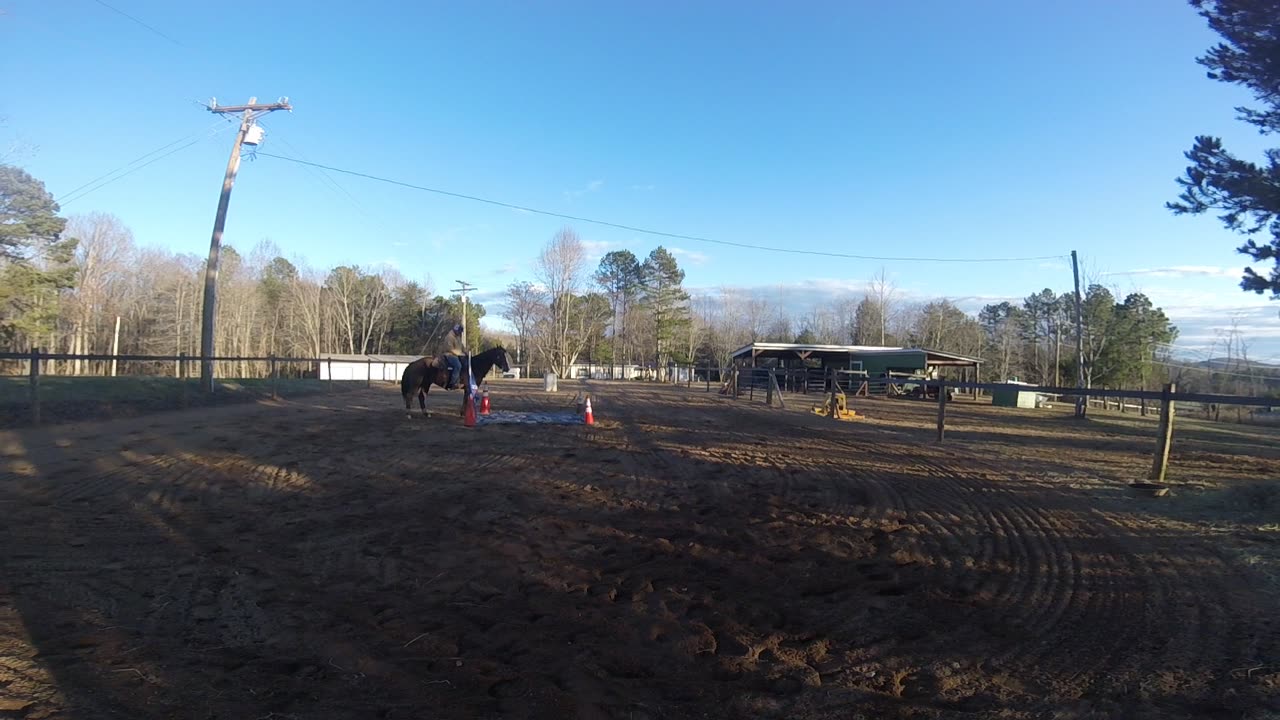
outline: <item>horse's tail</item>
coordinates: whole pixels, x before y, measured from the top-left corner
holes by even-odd
[[[401,386],[402,392],[402,396],[409,397],[417,388],[421,381],[419,374],[415,372],[418,368],[422,368],[425,364],[423,360],[419,359],[407,365],[402,377]],[[425,374],[425,369],[422,373]]]

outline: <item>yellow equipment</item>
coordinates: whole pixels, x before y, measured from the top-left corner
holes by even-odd
[[[823,404],[814,407],[813,412],[819,415],[829,417],[833,417],[832,406],[834,399],[835,413],[835,419],[844,420],[854,420],[860,418],[855,411],[848,409],[847,404],[846,397],[843,392],[827,393]]]

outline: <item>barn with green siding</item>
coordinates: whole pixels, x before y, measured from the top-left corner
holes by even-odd
[[[951,353],[919,348],[849,345],[828,345],[756,342],[739,348],[730,356],[733,364],[745,368],[767,367],[788,370],[808,369],[819,378],[827,371],[833,369],[846,376],[861,377],[871,384],[871,393],[883,393],[888,383],[897,383],[910,377],[946,378],[959,381],[980,381],[981,359]]]
[[[734,363],[744,367],[769,366],[788,368],[815,367],[864,371],[870,378],[889,373],[931,375],[948,368],[962,368],[971,371],[975,377],[982,361],[978,358],[919,348],[847,345],[814,345],[783,343],[752,343],[736,350],[731,356]],[[952,373],[952,378],[958,378],[958,374]]]

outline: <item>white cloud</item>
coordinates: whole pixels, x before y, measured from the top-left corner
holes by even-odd
[[[1162,268],[1139,269],[1133,270],[1103,273],[1104,276],[1142,276],[1168,278],[1178,278],[1198,276],[1205,277],[1223,277],[1238,278],[1243,274],[1240,268],[1227,268],[1215,266],[1189,266],[1174,266]]]
[[[585,252],[587,261],[593,265],[598,262],[607,252],[622,247],[621,243],[611,241],[589,240],[580,240]]]
[[[645,192],[649,192],[655,190],[656,186],[652,184],[647,184],[643,185],[639,184],[630,185],[630,189],[634,191]]]
[[[598,192],[604,185],[604,180],[597,179],[589,182],[582,188],[577,190],[568,190],[563,192],[566,199],[571,200],[579,198],[586,194]]]
[[[685,261],[690,264],[701,265],[707,262],[710,258],[707,254],[697,251],[688,250],[676,247],[672,247],[670,251],[674,256]]]
[[[471,302],[491,307],[486,307],[486,316],[498,315],[500,313],[496,311],[496,305],[501,303],[505,298],[506,292],[504,288],[500,290],[482,290],[471,293],[468,297]]]
[[[512,274],[516,272],[520,267],[518,263],[506,263],[490,271],[491,275],[499,276]]]

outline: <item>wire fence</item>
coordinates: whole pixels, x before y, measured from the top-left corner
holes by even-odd
[[[173,377],[151,373],[142,373],[149,381],[166,383],[165,391],[172,391],[171,403],[182,408],[195,404],[206,395],[195,381],[203,363],[211,363],[213,369],[239,366],[252,371],[241,377],[229,378],[226,373],[214,373],[214,379],[237,381],[256,380],[255,389],[267,397],[278,399],[283,386],[296,390],[298,385],[289,383],[298,379],[309,379],[333,392],[336,381],[348,385],[361,382],[368,388],[375,382],[399,382],[400,363],[383,360],[374,355],[359,360],[329,357],[223,356],[199,356],[182,353],[175,355],[46,353],[36,349],[25,353],[0,352],[0,362],[9,370],[20,367],[26,380],[27,391],[17,404],[26,405],[30,424],[41,425],[46,392],[41,387],[46,384],[105,379],[103,375],[79,375],[49,372],[54,363],[106,363],[109,370],[105,380],[139,375],[128,372],[139,364],[174,363]],[[79,403],[93,401],[93,397],[72,387],[69,391]],[[353,366],[364,365],[363,371],[348,371]],[[334,373],[334,364],[348,372]],[[120,393],[103,393],[114,398]],[[388,372],[389,365],[397,369]]]

